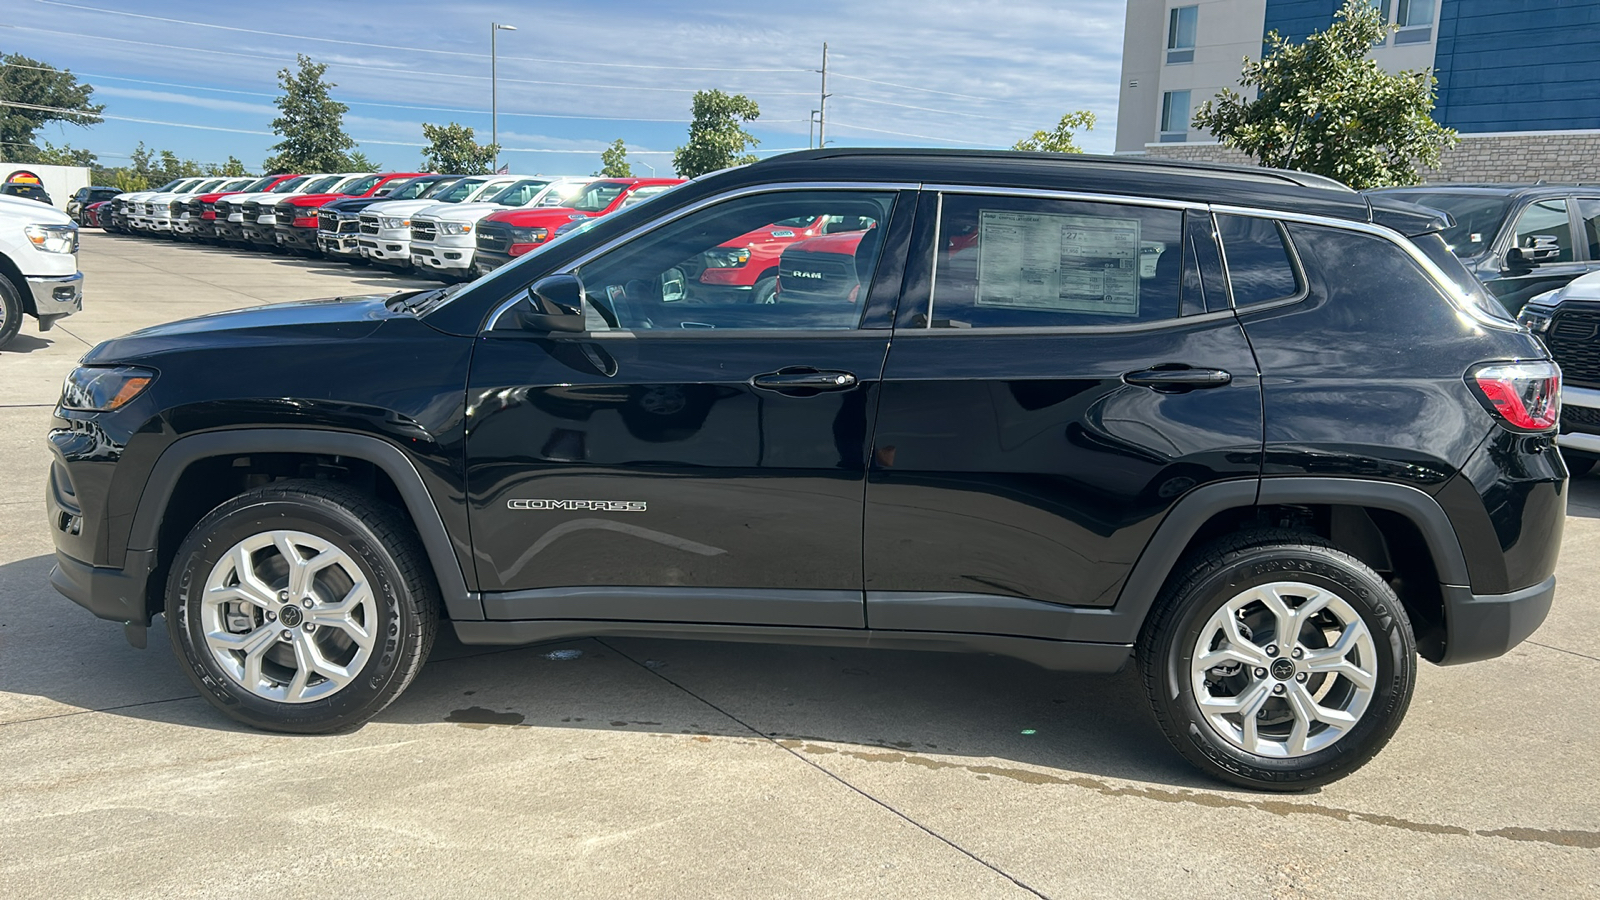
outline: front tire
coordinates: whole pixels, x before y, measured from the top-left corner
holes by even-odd
[[[22,301],[15,288],[5,276],[0,274],[0,349],[4,348],[19,332],[24,312]]]
[[[169,578],[166,611],[169,634],[184,661],[185,672],[206,699],[228,716],[259,729],[295,733],[326,733],[362,724],[391,703],[411,681],[428,655],[437,630],[439,602],[437,587],[417,537],[399,512],[343,485],[316,481],[284,481],[250,490],[218,506],[194,527],[180,547]]]
[[[1258,532],[1224,539],[1191,558],[1175,576],[1143,630],[1138,647],[1139,666],[1158,722],[1172,745],[1195,766],[1223,781],[1255,790],[1296,791],[1318,787],[1346,776],[1375,756],[1398,727],[1409,704],[1415,682],[1416,650],[1409,619],[1390,586],[1365,564],[1316,537],[1288,532]]]

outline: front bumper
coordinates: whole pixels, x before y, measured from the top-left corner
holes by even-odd
[[[51,585],[59,592],[100,618],[138,626],[147,626],[150,621],[147,605],[148,582],[157,562],[156,550],[128,550],[124,568],[98,567],[80,561],[57,549],[56,564],[49,577]]]
[[[82,294],[83,276],[80,271],[68,276],[40,277],[27,277],[35,312],[41,323],[82,311]]]
[[[1557,443],[1564,450],[1600,455],[1600,390],[1568,386],[1564,386],[1560,395],[1563,409]]]
[[[390,265],[404,267],[411,264],[409,233],[402,237],[391,237],[381,232],[376,235],[365,234],[359,235],[359,244],[362,254],[372,260]]]
[[[309,250],[316,250],[318,246],[318,238],[316,229],[301,227],[277,225],[275,229],[275,238],[278,244],[287,248]]]
[[[1466,587],[1443,586],[1445,610],[1446,640],[1444,655],[1438,662],[1441,666],[1473,662],[1501,656],[1528,638],[1542,625],[1552,605],[1557,579],[1553,574],[1543,582],[1511,593],[1492,595],[1475,595]]]
[[[479,249],[475,252],[472,272],[476,276],[485,275],[497,269],[514,261],[514,258],[504,253],[493,253]]]
[[[358,257],[363,255],[361,248],[359,235],[354,233],[336,233],[319,231],[316,238],[318,248],[327,254],[339,256]]]
[[[471,271],[474,252],[474,248],[460,248],[435,245],[431,247],[420,248],[413,244],[412,251],[412,263],[417,267],[458,273],[465,273]]]

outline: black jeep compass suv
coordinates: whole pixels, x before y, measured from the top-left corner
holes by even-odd
[[[560,239],[485,278],[443,290],[285,304],[211,315],[133,333],[94,348],[67,380],[50,435],[49,511],[60,591],[141,641],[160,613],[193,681],[225,714],[263,729],[318,733],[363,722],[395,699],[421,667],[442,619],[468,644],[518,644],[589,635],[631,635],[978,651],[1012,655],[1051,669],[1110,672],[1136,662],[1160,724],[1183,756],[1224,781],[1265,790],[1297,790],[1341,778],[1373,756],[1396,729],[1411,699],[1418,657],[1446,665],[1499,656],[1538,628],[1552,601],[1568,474],[1554,445],[1560,373],[1539,342],[1485,295],[1437,235],[1448,218],[1299,173],[1043,154],[838,149],[797,153],[699,179]],[[692,273],[749,262],[729,241],[800,217],[852,223],[829,242],[845,265],[799,294],[757,304],[702,294]]]

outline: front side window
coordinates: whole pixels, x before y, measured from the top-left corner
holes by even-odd
[[[1588,258],[1590,262],[1600,262],[1600,198],[1578,198],[1579,215],[1583,223],[1584,239],[1588,247]]]
[[[583,265],[576,273],[583,283],[590,330],[844,330],[858,327],[895,194],[886,191],[778,191],[726,201],[674,220]],[[786,219],[832,217],[851,226],[808,239],[776,225]]]
[[[387,199],[396,200],[417,199],[423,196],[439,182],[422,179],[411,179],[385,195]]]
[[[542,179],[523,179],[502,187],[499,191],[490,196],[485,198],[486,202],[509,206],[521,206],[525,204],[540,192],[550,182]]]
[[[1519,217],[1515,232],[1515,246],[1528,251],[1542,251],[1533,261],[1543,263],[1569,262],[1574,259],[1573,245],[1566,199],[1540,200],[1528,206]],[[1557,252],[1552,255],[1547,255],[1551,249]]]
[[[308,182],[311,177],[302,175],[291,178],[279,183],[276,187],[270,189],[270,193],[287,193],[298,192],[302,186]]]
[[[453,183],[451,187],[443,191],[433,198],[443,203],[455,203],[463,201],[485,183],[486,179],[478,178],[464,178]]]
[[[943,197],[934,267],[930,328],[1006,327],[1067,327],[1093,325],[1129,325],[1176,318],[1180,315],[1183,213],[1176,210],[1034,198],[954,195]]]
[[[1280,226],[1271,219],[1232,215],[1217,215],[1216,219],[1235,307],[1243,307],[1287,298],[1299,294],[1299,281]]]
[[[1192,62],[1196,40],[1198,13],[1198,6],[1191,5],[1173,8],[1169,14],[1167,45],[1167,64]]]
[[[342,180],[343,176],[335,175],[329,175],[312,181],[297,189],[298,192],[309,194],[316,194],[329,192]]]
[[[1164,141],[1176,136],[1180,139],[1187,134],[1190,117],[1190,90],[1164,92],[1160,128]]]
[[[377,184],[382,177],[381,175],[371,175],[357,180],[341,189],[341,192],[357,196],[361,196],[372,190]]]

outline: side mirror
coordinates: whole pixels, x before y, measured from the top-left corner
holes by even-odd
[[[1553,235],[1532,235],[1525,239],[1524,245],[1511,248],[1507,253],[1506,260],[1509,265],[1530,266],[1557,259],[1561,252],[1557,236]]]
[[[576,275],[558,274],[544,277],[532,285],[527,292],[527,309],[520,314],[520,323],[525,330],[539,332],[582,333],[587,329],[583,312],[583,287]]]

